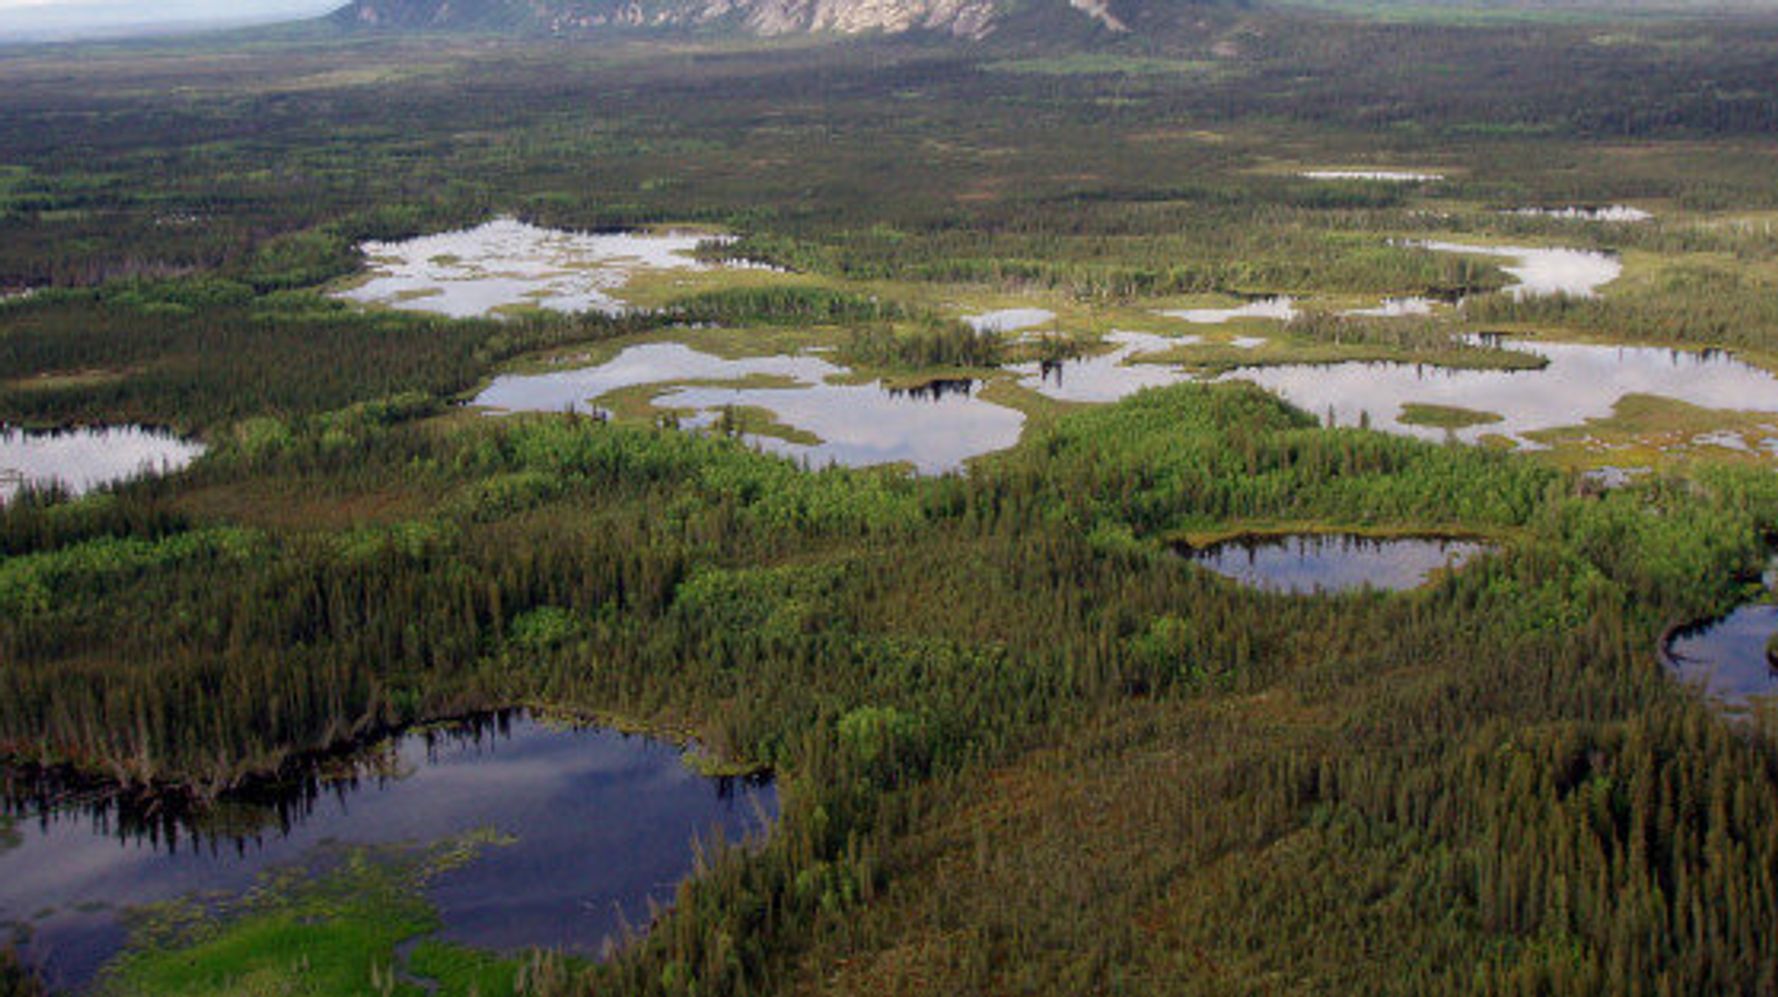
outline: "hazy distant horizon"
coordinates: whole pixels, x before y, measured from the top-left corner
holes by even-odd
[[[152,33],[300,19],[319,16],[344,5],[345,0],[159,0],[150,4],[132,0],[0,0],[0,40],[15,41],[59,40]]]

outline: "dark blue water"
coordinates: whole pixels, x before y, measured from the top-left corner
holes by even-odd
[[[1696,685],[1710,698],[1732,709],[1746,709],[1756,698],[1778,696],[1778,674],[1769,664],[1766,653],[1767,642],[1778,629],[1778,606],[1760,603],[1744,605],[1721,619],[1676,631],[1666,647],[1668,664],[1683,683]]]
[[[1392,591],[1414,588],[1426,583],[1437,569],[1453,569],[1487,549],[1484,544],[1441,538],[1375,538],[1351,535],[1309,534],[1301,535],[1247,537],[1203,548],[1180,547],[1181,554],[1211,570],[1250,587],[1297,594],[1346,591],[1367,588]]]
[[[427,894],[442,914],[444,938],[487,949],[514,950],[538,945],[595,954],[627,926],[646,927],[651,901],[664,906],[694,866],[694,841],[762,834],[776,814],[776,790],[765,782],[711,779],[690,771],[675,746],[606,730],[546,723],[522,712],[404,734],[345,764],[336,759],[276,794],[262,791],[200,814],[147,820],[101,802],[69,803],[14,819],[11,833],[0,831],[0,923],[25,936],[21,952],[58,987],[80,986],[117,952],[127,938],[118,916],[121,908],[208,891],[240,892],[267,868],[304,861],[331,844],[427,843],[490,827],[514,840],[435,880]]]

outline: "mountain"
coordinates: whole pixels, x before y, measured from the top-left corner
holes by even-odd
[[[337,23],[360,28],[517,31],[555,35],[577,35],[619,30],[682,30],[731,31],[767,36],[812,32],[847,34],[922,32],[982,39],[1022,8],[1045,3],[1070,13],[1080,26],[1115,33],[1128,31],[1112,0],[1057,0],[355,0],[332,16]]]

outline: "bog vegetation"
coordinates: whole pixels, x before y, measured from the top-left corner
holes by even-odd
[[[775,769],[785,794],[780,825],[755,849],[717,849],[655,929],[607,963],[531,958],[517,976],[538,993],[1766,993],[1778,988],[1778,757],[1766,732],[1730,724],[1666,679],[1652,649],[1663,627],[1743,600],[1778,524],[1778,477],[1764,469],[1698,466],[1604,494],[1531,457],[1331,428],[1246,384],[1188,384],[1035,420],[1020,446],[954,477],[916,478],[894,469],[809,471],[728,439],[561,414],[481,420],[449,406],[507,359],[686,324],[844,327],[856,363],[909,370],[1002,364],[1012,344],[949,319],[956,296],[1052,295],[1081,307],[1148,310],[1187,293],[1476,296],[1464,320],[1749,352],[1778,352],[1769,138],[1778,119],[1778,24],[1638,22],[1616,43],[1591,26],[1390,25],[1221,11],[1209,38],[1169,37],[1148,58],[1210,61],[1215,73],[997,72],[1008,53],[900,43],[587,52],[540,45],[266,42],[250,71],[225,50],[146,47],[107,55],[70,77],[59,53],[0,61],[0,286],[48,288],[0,307],[0,421],[40,426],[132,420],[203,434],[211,451],[188,471],[80,499],[30,492],[0,508],[0,747],[16,771],[45,766],[208,796],[291,755],[379,729],[485,707],[547,702],[694,732],[717,755]],[[724,251],[799,272],[775,284],[686,291],[657,314],[458,320],[348,308],[323,292],[356,266],[355,244],[476,222],[499,211],[570,228],[700,221],[741,237]],[[1239,588],[1169,552],[1184,532],[1293,526],[1489,536],[1499,549],[1413,593],[1296,598]],[[1499,268],[1406,245],[1432,229],[1624,251],[1626,284],[1597,300],[1508,300]],[[1291,329],[1306,341],[1461,357],[1444,323],[1314,316]],[[1376,160],[1444,169],[1452,178],[1422,187],[1302,180],[1284,166]],[[1670,217],[1640,227],[1502,215],[1502,207],[1577,201],[1658,203]],[[32,993],[28,974],[0,955],[0,994]]]

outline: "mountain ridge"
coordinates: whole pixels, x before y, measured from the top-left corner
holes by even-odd
[[[1035,6],[1051,6],[1078,19],[1079,27],[1123,35],[1131,29],[1117,7],[1119,0],[355,0],[330,16],[336,24],[357,29],[490,30],[568,36],[624,31],[682,31],[727,32],[769,37],[803,33],[828,33],[841,35],[922,33],[968,39],[984,39],[1012,17]]]

